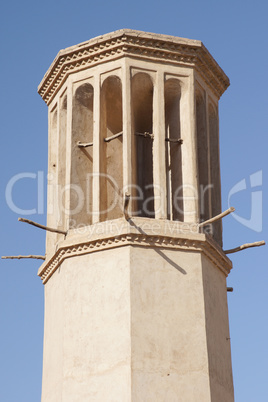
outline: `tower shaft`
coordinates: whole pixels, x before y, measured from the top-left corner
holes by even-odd
[[[198,223],[221,213],[218,110],[218,100],[229,84],[229,80],[201,42],[185,39],[128,30],[120,30],[60,51],[38,88],[49,109],[48,225],[66,231],[67,235],[48,233],[46,260],[38,272],[45,286],[45,315],[42,402],[81,401],[184,401],[234,401],[226,288],[226,279],[232,266],[222,250],[222,234],[221,221],[200,229]],[[129,194],[131,199],[126,211],[125,201]]]

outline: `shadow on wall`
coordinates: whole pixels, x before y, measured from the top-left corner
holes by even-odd
[[[164,254],[164,252],[158,249],[155,249],[155,252],[159,255],[172,266],[176,269],[181,273],[184,275],[188,274],[187,273],[185,270],[172,260]],[[134,221],[130,218],[128,221],[130,225],[135,227],[141,234],[148,235],[147,233],[143,231],[140,227],[136,225]]]

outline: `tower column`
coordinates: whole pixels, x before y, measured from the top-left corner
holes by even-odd
[[[93,169],[92,192],[93,190],[92,199],[92,214],[93,212],[92,221],[94,223],[100,222],[100,170],[101,172],[100,165],[100,75],[96,74],[94,78],[94,92],[93,115]]]
[[[73,103],[73,99],[72,86],[68,86],[67,93],[67,116],[66,139],[66,184],[68,187],[71,182],[71,164],[70,162],[72,158],[72,123]],[[68,230],[70,225],[71,209],[71,188],[65,188],[61,190],[61,195],[64,190],[65,198],[65,218],[64,227]]]
[[[48,220],[55,229],[63,229],[65,221],[63,205],[78,224],[68,228],[66,235],[51,235],[47,243],[46,258],[38,273],[45,286],[45,310],[42,402],[177,402],[234,402],[233,392],[226,280],[233,265],[222,250],[220,226],[214,238],[199,231],[198,221],[211,214],[211,206],[206,199],[205,210],[201,212],[199,183],[207,185],[212,178],[218,190],[212,204],[214,211],[220,210],[220,184],[218,156],[218,100],[229,84],[228,79],[201,42],[192,40],[123,29],[60,51],[39,87],[39,92],[49,106],[49,172],[55,174],[60,197],[64,192],[64,206],[58,196],[59,219],[54,215]],[[87,178],[93,174],[93,186],[82,211],[74,211],[79,193],[86,192]],[[131,193],[129,212],[130,220],[123,214],[125,192]],[[54,193],[48,190],[48,209],[55,204]],[[210,101],[212,107],[208,121],[206,106]],[[76,195],[72,193],[72,187],[77,189]]]
[[[58,206],[58,174],[57,172],[58,168],[57,164],[58,158],[58,148],[59,126],[59,111],[58,102],[49,111],[48,115],[49,127],[48,144],[48,148],[50,151],[48,157],[47,194],[47,225],[50,227],[57,226],[58,219],[59,215]],[[54,252],[54,247],[56,242],[59,237],[57,233],[47,232],[46,235],[46,249],[48,253]]]
[[[156,75],[154,88],[153,113],[153,126],[154,136],[153,147],[154,187],[154,193],[155,201],[154,205],[155,211],[155,219],[167,218],[166,181],[165,156],[165,111],[164,88],[164,75],[162,71],[158,71]]]
[[[183,143],[181,151],[182,157],[182,175],[183,191],[179,193],[183,198],[184,220],[186,222],[198,222],[199,211],[198,206],[198,181],[197,158],[196,134],[195,117],[195,106],[194,83],[194,76],[192,72],[187,79],[182,78],[181,109],[181,138],[183,139]]]
[[[124,193],[129,192],[131,195],[132,185],[132,166],[131,162],[132,148],[132,135],[131,120],[132,122],[131,113],[131,83],[130,68],[129,61],[125,58],[122,68],[122,83],[123,117],[123,181]],[[131,204],[129,209],[131,212]]]

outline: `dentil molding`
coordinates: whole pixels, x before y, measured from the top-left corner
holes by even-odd
[[[158,248],[165,249],[175,249],[183,251],[198,252],[204,255],[219,269],[227,276],[232,268],[232,263],[219,246],[210,236],[198,232],[197,226],[193,224],[187,227],[181,223],[162,220],[151,220],[147,218],[136,218],[128,222],[121,218],[113,221],[104,222],[86,227],[84,232],[74,229],[70,231],[65,238],[57,244],[54,254],[47,256],[45,261],[39,269],[38,274],[45,284],[65,259],[113,248],[129,246]]]
[[[218,98],[220,97],[230,84],[228,78],[206,48],[200,41],[159,34],[148,33],[140,31],[126,29],[122,29],[105,35],[97,37],[77,45],[61,50],[56,57],[44,77],[38,88],[38,92],[47,104],[51,102],[58,89],[63,85],[69,74],[80,71],[107,61],[113,60],[125,56],[154,61],[162,61],[183,66],[187,66],[196,69]]]

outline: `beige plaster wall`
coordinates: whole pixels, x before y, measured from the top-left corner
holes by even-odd
[[[206,257],[202,256],[202,266],[205,301],[206,328],[209,366],[209,370],[211,394],[211,401],[229,402],[234,400],[234,395],[232,375],[231,353],[229,327],[226,282],[225,275],[214,266]]]
[[[227,309],[225,275],[199,252],[127,245],[127,246],[104,250],[81,256],[67,258],[46,284],[43,386],[42,402],[75,401],[114,401],[119,402],[180,401],[184,402],[233,401],[230,350]]]
[[[199,253],[168,250],[163,250],[131,248],[131,288],[132,360],[132,401],[210,401],[205,320],[201,258]]]
[[[65,260],[60,268],[50,279],[45,287],[45,323],[43,377],[42,402],[51,402],[68,401],[72,402],[93,401],[130,401],[130,310],[128,256],[130,251],[126,248],[104,251]]]

